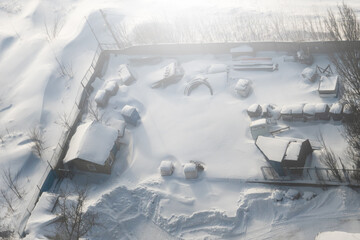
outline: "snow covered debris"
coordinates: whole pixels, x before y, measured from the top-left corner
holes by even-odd
[[[174,166],[172,162],[170,161],[162,161],[160,165],[160,170],[161,176],[168,176],[172,175],[174,170]]]
[[[117,92],[119,88],[119,87],[115,80],[111,80],[111,81],[106,82],[104,88],[104,89],[110,96],[114,96]]]
[[[316,69],[309,67],[308,67],[304,69],[301,74],[303,78],[304,78],[312,82],[314,82],[315,81],[317,76]]]
[[[313,192],[306,191],[306,193],[305,191],[302,195],[302,198],[308,201],[314,198],[315,196],[316,198],[316,194]]]
[[[285,197],[291,200],[294,200],[299,199],[300,195],[300,192],[298,190],[294,189],[290,189],[286,192]]]
[[[247,97],[249,95],[251,88],[251,82],[249,80],[245,79],[239,79],[236,84],[234,90],[235,88],[236,93],[242,97]]]
[[[198,176],[198,172],[197,167],[195,163],[186,163],[184,166],[184,174],[186,179],[196,179]]]
[[[128,105],[126,105],[122,108],[121,112],[122,116],[123,116],[125,121],[128,123],[133,125],[136,126],[138,122],[139,119],[140,121],[140,115],[138,113],[136,108],[132,106]]]
[[[228,67],[226,64],[211,64],[207,69],[207,73],[210,74],[225,72],[227,71]]]
[[[119,66],[119,70],[118,71],[122,84],[126,85],[130,85],[131,83],[135,81],[135,79],[131,73],[128,66],[129,65],[123,64]]]
[[[272,199],[277,202],[282,201],[284,196],[284,192],[280,190],[277,190],[273,192],[271,196]]]

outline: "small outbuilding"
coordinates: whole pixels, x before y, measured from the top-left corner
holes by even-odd
[[[165,160],[167,161],[162,161],[160,165],[160,172],[161,176],[170,176],[172,175],[174,170],[174,166],[172,162]]]
[[[77,128],[75,133],[71,140],[65,157],[63,160],[64,165],[71,169],[75,169],[83,171],[111,174],[111,168],[115,160],[116,153],[117,153],[120,146],[118,132],[118,130],[109,126],[104,125],[101,123],[93,121],[79,125]]]
[[[250,125],[250,131],[253,138],[253,139],[257,139],[258,136],[264,136],[269,135],[270,131],[269,129],[269,125],[267,119],[263,118],[251,122]]]
[[[320,97],[336,97],[338,96],[339,84],[339,79],[338,75],[335,75],[331,76],[321,76],[318,88],[318,90]]]
[[[310,144],[309,140],[298,139],[276,138],[261,136],[259,136],[256,141],[256,145],[261,152],[269,163],[280,176],[285,176],[287,168],[300,168],[304,167],[307,158],[312,152],[312,148]],[[299,169],[291,170],[291,174],[301,174],[303,170]]]
[[[135,80],[135,79],[129,68],[130,67],[126,64],[123,64],[119,66],[119,70],[118,71],[120,78],[121,83],[128,86],[129,85],[131,85]]]
[[[247,112],[247,113],[251,118],[260,117],[262,113],[262,107],[258,104],[252,104],[252,105],[248,107]]]
[[[132,125],[136,126],[139,120],[140,120],[140,116],[136,108],[132,106],[128,105],[126,105],[122,108],[121,112],[121,116],[122,115],[126,123],[132,124]]]
[[[237,94],[242,97],[247,97],[251,91],[251,81],[247,79],[239,79],[236,84],[234,89]]]
[[[198,170],[196,164],[191,162],[192,163],[186,163],[184,166],[184,174],[186,179],[196,179],[198,176]]]
[[[343,115],[342,116],[343,109],[343,105],[340,103],[334,103],[333,105],[332,103],[330,110],[329,109],[330,115],[330,117],[335,121],[340,121],[342,119]]]

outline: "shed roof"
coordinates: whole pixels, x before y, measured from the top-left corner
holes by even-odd
[[[300,151],[302,146],[302,142],[290,142],[287,148],[285,155],[285,159],[287,160],[296,161],[298,160]]]
[[[289,140],[286,140],[278,138],[259,136],[256,141],[256,145],[260,150],[268,159],[268,160],[280,162],[283,160],[286,151],[289,144]]]
[[[70,142],[68,151],[62,163],[66,163],[78,158],[101,165],[104,165],[116,140],[118,136],[118,131],[112,127],[106,126],[98,122],[93,121],[82,124],[78,126],[76,131]]]

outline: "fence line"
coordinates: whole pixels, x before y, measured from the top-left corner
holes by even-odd
[[[360,170],[350,169],[337,169],[310,167],[284,168],[285,176],[279,176],[273,167],[269,166],[262,166],[261,170],[265,181],[277,181],[282,182],[300,181],[298,180],[312,182],[317,184],[321,184],[334,183],[355,186],[360,186],[360,179],[356,176],[360,176]]]
[[[26,224],[42,192],[42,188],[45,182],[51,171],[57,168],[60,160],[64,157],[65,151],[70,140],[75,131],[78,124],[81,118],[85,104],[89,94],[88,91],[89,86],[95,78],[98,69],[100,57],[103,52],[103,46],[99,44],[96,50],[90,66],[85,73],[81,81],[81,85],[78,90],[75,98],[75,102],[67,118],[68,123],[71,127],[64,130],[61,135],[59,139],[58,143],[51,157],[47,162],[48,164],[46,168],[44,173],[36,186],[36,189],[26,208],[26,210],[21,219],[20,223],[18,227],[18,235],[23,236]],[[110,46],[105,46],[108,48]]]

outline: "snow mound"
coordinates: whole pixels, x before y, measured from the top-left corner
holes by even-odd
[[[286,192],[285,197],[291,200],[294,200],[299,199],[300,195],[300,192],[298,190],[294,189],[290,189]]]

